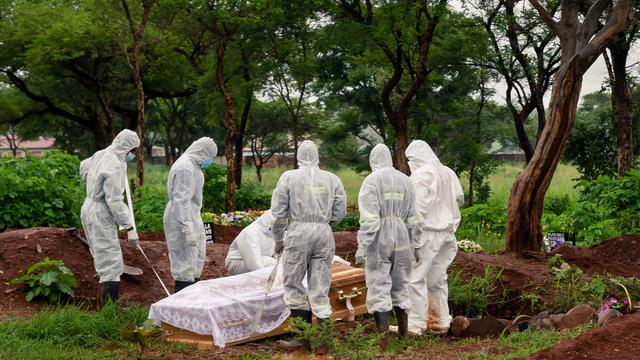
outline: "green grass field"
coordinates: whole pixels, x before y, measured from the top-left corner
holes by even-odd
[[[523,168],[522,164],[506,162],[498,167],[488,180],[492,191],[490,202],[506,205],[512,184],[518,174]],[[579,194],[575,188],[576,181],[574,179],[579,176],[579,172],[572,165],[560,164],[555,173],[547,196],[561,196],[566,194],[574,200]],[[358,173],[349,168],[332,170],[342,181],[348,196],[348,205],[357,205],[357,198],[360,187],[367,173]],[[146,164],[145,169],[145,184],[164,187],[169,169],[166,165],[156,165]],[[280,176],[287,168],[265,168],[262,173],[262,186],[270,193],[275,187]],[[243,182],[258,182],[254,168],[247,166],[243,172]],[[460,178],[465,192],[468,184],[465,174]],[[128,172],[130,178],[135,177],[135,166],[131,166]]]

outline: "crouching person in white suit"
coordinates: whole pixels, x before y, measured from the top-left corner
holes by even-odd
[[[243,229],[230,246],[229,251],[225,260],[225,268],[230,275],[235,275],[249,272],[276,264],[274,249],[274,242],[271,229],[273,219],[271,211],[267,211],[250,225]]]

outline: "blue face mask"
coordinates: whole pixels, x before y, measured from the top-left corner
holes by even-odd
[[[213,160],[209,159],[205,159],[200,165],[200,166],[202,169],[206,169],[212,165],[213,164]]]
[[[132,153],[130,152],[126,154],[125,159],[127,162],[132,161],[135,159],[135,155]]]

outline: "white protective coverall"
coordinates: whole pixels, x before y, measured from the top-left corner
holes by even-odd
[[[124,194],[127,167],[125,157],[131,150],[139,146],[140,142],[136,133],[126,128],[117,135],[110,146],[97,152],[90,159],[82,161],[80,170],[81,176],[86,182],[86,197],[81,210],[81,219],[94,261],[95,268],[100,277],[100,282],[118,282],[123,271],[123,258],[117,232],[118,225],[126,229],[131,227],[133,222],[128,208],[124,201]]]
[[[267,211],[250,225],[244,228],[231,244],[225,262],[225,268],[229,274],[234,275],[250,272],[259,269],[276,264],[276,260],[274,257],[274,243],[271,229],[272,223],[272,216],[271,211]]]
[[[204,179],[204,175],[200,166],[206,159],[213,160],[217,153],[217,146],[211,138],[205,136],[195,141],[179,158],[172,166],[169,173],[167,182],[168,202],[165,209],[163,220],[165,236],[169,253],[171,272],[175,281],[194,282],[196,278],[200,278],[204,267],[206,247],[206,241],[204,225],[200,213],[202,206]]]
[[[449,313],[447,271],[457,252],[456,240],[454,234],[461,220],[459,208],[463,203],[464,197],[462,187],[456,174],[449,168],[441,164],[438,158],[426,142],[417,139],[411,143],[405,151],[411,171],[411,178],[416,194],[416,209],[424,219],[423,232],[415,245],[420,253],[421,262],[416,264],[412,270],[410,289],[412,307],[409,313],[409,332],[419,333],[425,330],[436,333],[446,332],[452,319]]]
[[[360,228],[358,232],[358,247],[364,249],[365,257],[365,276],[367,288],[367,307],[369,313],[391,311],[394,306],[407,310],[412,306],[409,297],[409,285],[413,254],[411,243],[418,239],[412,239],[415,235],[419,236],[419,229],[422,219],[416,215],[414,189],[408,176],[393,168],[391,154],[389,148],[383,144],[377,144],[370,153],[370,164],[372,172],[364,181],[359,193]]]
[[[291,310],[310,311],[322,320],[330,317],[331,311],[328,294],[330,288],[332,263],[335,250],[335,242],[331,228],[341,221],[346,214],[346,195],[340,179],[332,173],[319,169],[319,158],[317,149],[311,141],[303,141],[297,152],[298,169],[285,172],[280,178],[272,197],[271,209],[274,219],[272,227],[275,244],[284,241],[283,262],[284,300]],[[308,293],[301,283],[307,273]]]

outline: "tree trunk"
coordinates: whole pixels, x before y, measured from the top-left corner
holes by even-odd
[[[626,40],[624,34],[620,34],[610,45],[609,48],[611,55],[611,64],[613,75],[613,79],[611,79],[611,97],[613,113],[616,127],[617,147],[617,173],[621,176],[625,176],[629,170],[633,168],[634,164],[633,125],[633,101],[626,70],[627,57],[629,49],[626,45]]]
[[[257,165],[259,164],[255,163],[256,172],[256,176],[259,183],[262,183],[262,177],[261,173],[263,165],[264,164]]]
[[[467,200],[468,206],[473,206],[474,202],[474,184],[475,176],[476,170],[475,172],[476,165],[475,161],[472,161],[470,166],[469,175],[469,188],[467,196]]]
[[[294,147],[293,158],[293,165],[294,169],[298,169],[298,164],[297,157],[299,145],[299,141],[298,126],[298,122],[297,118],[294,117],[292,120],[292,135]]]
[[[542,245],[542,238],[541,219],[545,195],[564,150],[565,145],[575,120],[575,115],[579,98],[583,75],[573,61],[567,67],[557,74],[552,91],[546,124],[541,133],[534,155],[525,168],[517,177],[512,187],[507,210],[506,229],[506,247],[508,252],[539,251]]]
[[[227,163],[227,190],[225,207],[226,211],[230,212],[234,210],[234,195],[236,186],[235,175],[235,157],[234,148],[236,136],[236,119],[234,106],[232,96],[226,84],[223,71],[224,63],[224,57],[227,43],[225,39],[221,39],[216,46],[216,63],[215,67],[217,84],[220,91],[223,96],[226,110],[224,118],[225,132],[225,155]]]

